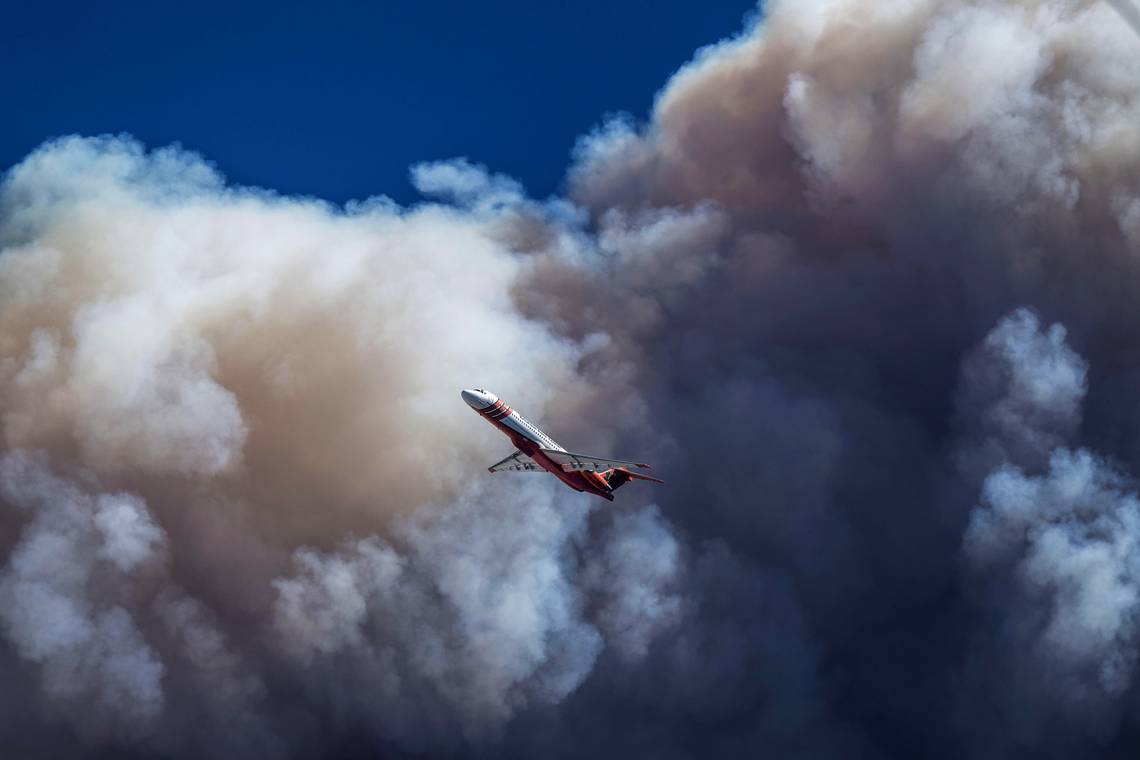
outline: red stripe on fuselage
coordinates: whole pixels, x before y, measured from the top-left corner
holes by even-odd
[[[501,400],[497,400],[494,404],[487,408],[479,412],[490,419],[496,420],[503,418],[511,413],[512,409]]]

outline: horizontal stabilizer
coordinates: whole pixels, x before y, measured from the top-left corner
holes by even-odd
[[[665,481],[661,479],[644,474],[630,471],[623,468],[623,471],[628,478],[648,481],[660,484],[663,484]]]
[[[508,471],[521,472],[544,472],[543,468],[536,463],[528,456],[520,451],[515,451],[514,453],[487,469],[492,473]]]
[[[632,466],[642,468],[649,468],[648,464],[616,459],[595,457],[587,455],[544,448],[539,450],[545,455],[562,467],[563,471],[569,472],[580,471],[603,472],[611,469]]]

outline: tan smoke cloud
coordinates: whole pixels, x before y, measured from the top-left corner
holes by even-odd
[[[964,2],[829,0],[827,2],[767,2],[763,21],[739,38],[705,49],[659,96],[649,128],[641,135],[616,122],[584,141],[574,175],[574,195],[595,209],[628,204],[691,204],[715,200],[745,217],[804,211],[804,204],[871,206],[909,177],[952,169],[983,202],[1030,211],[1029,202],[1073,213],[1090,213],[1075,206],[1078,196],[1111,211],[1136,189],[1138,99],[1136,39],[1107,4],[1080,1]]]
[[[663,594],[678,564],[673,539],[655,512],[642,522],[651,550],[668,552],[653,568],[580,579],[573,546],[583,543],[587,508],[552,503],[558,484],[514,482],[485,487],[486,467],[509,449],[458,400],[459,388],[486,384],[538,418],[588,399],[586,382],[576,369],[585,348],[517,315],[511,293],[525,264],[502,241],[501,220],[482,206],[398,208],[381,198],[340,211],[319,202],[228,188],[201,158],[172,149],[148,155],[128,139],[51,142],[11,171],[2,187],[4,252],[0,257],[0,385],[4,446],[10,452],[7,500],[30,516],[6,521],[4,541],[13,545],[0,590],[8,601],[4,631],[19,656],[40,664],[48,700],[118,704],[125,727],[109,724],[94,737],[140,737],[161,747],[171,721],[199,710],[240,738],[229,750],[274,747],[254,717],[266,691],[256,669],[276,659],[301,675],[319,653],[356,664],[363,723],[382,702],[386,734],[417,745],[493,730],[530,699],[560,700],[586,676],[605,641],[583,606],[593,593],[622,608],[626,595]],[[461,163],[421,167],[416,180],[428,191],[484,202],[494,183],[482,170]],[[163,570],[122,600],[108,590],[153,556]],[[677,604],[665,598],[636,621],[635,651]],[[398,717],[411,704],[438,711],[447,732],[432,740],[416,716]],[[199,689],[211,696],[170,710],[170,690]],[[317,682],[314,700],[329,692]]]
[[[419,503],[452,495],[485,459],[466,442],[476,425],[454,412],[455,389],[479,380],[540,415],[548,397],[574,392],[576,347],[516,318],[508,295],[520,264],[491,239],[480,220],[433,205],[405,212],[379,201],[339,214],[317,202],[221,189],[221,181],[198,158],[169,151],[145,158],[130,142],[70,140],[48,146],[14,169],[4,193],[15,223],[4,254],[2,327],[5,440],[10,448],[51,449],[62,460],[92,470],[111,482],[147,476],[209,484],[210,493],[267,506],[277,530],[338,536],[348,527],[371,528]]]

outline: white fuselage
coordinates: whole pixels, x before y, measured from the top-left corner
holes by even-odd
[[[566,450],[546,434],[537,426],[500,400],[496,395],[480,389],[462,391],[463,399],[468,405],[488,418],[539,447],[559,451]]]

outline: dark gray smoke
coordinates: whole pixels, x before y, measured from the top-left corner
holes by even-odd
[[[49,142],[6,175],[0,194],[0,548],[0,669],[6,684],[0,743],[22,755],[343,756],[414,753],[495,756],[1061,757],[1134,754],[1140,742],[1136,655],[1140,630],[1140,349],[1140,62],[1135,35],[1108,4],[1070,1],[778,0],[740,37],[703,50],[664,87],[648,124],[615,119],[580,142],[564,198],[536,202],[516,183],[463,160],[417,166],[412,179],[431,201],[407,210],[380,198],[342,208],[230,186],[202,159],[171,148],[149,153],[125,137]],[[505,446],[455,395],[473,382],[495,389],[569,446],[658,462],[666,487],[630,486],[612,508],[538,476],[485,474]]]

